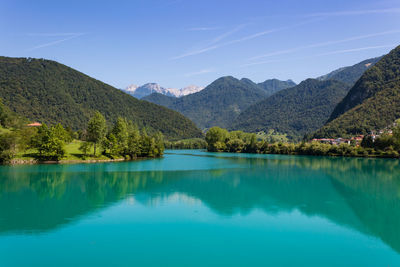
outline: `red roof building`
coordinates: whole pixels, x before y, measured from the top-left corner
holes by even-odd
[[[28,124],[25,126],[32,127],[38,127],[42,126],[42,124],[38,122],[35,122]]]

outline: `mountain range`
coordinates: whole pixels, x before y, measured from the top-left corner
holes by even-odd
[[[377,63],[365,72],[339,104],[334,109],[326,125],[315,133],[313,137],[332,137],[361,134],[366,134],[373,130],[379,130],[393,123],[396,119],[400,118],[400,45],[385,56]]]
[[[256,132],[273,130],[277,132],[287,134],[290,139],[297,139],[309,131],[314,131],[320,128],[325,122],[335,107],[347,94],[349,87],[346,83],[340,81],[332,80],[321,81],[314,79],[308,79],[294,87],[282,90],[249,107],[238,116],[230,128],[233,130],[240,130],[252,132]]]
[[[161,106],[137,99],[111,86],[94,79],[84,74],[57,62],[43,59],[20,58],[0,57],[0,95],[5,105],[15,112],[31,120],[49,124],[60,123],[75,130],[82,130],[86,128],[88,120],[96,110],[100,111],[110,123],[120,117],[124,117],[137,124],[141,128],[145,127],[152,131],[160,131],[169,139],[178,139],[196,137],[201,137],[202,133],[191,121],[179,113]]]
[[[172,88],[165,88],[156,83],[148,83],[141,86],[138,86],[133,84],[122,90],[123,91],[135,97],[140,99],[153,93],[157,93],[168,96],[175,97],[180,97],[195,93],[200,91],[205,88],[203,87],[202,87],[194,85],[190,85],[186,87],[180,89]]]
[[[267,80],[261,83],[256,83],[246,78],[238,79],[231,77],[225,77],[218,79],[204,89],[203,91],[179,98],[170,97],[159,93],[154,93],[142,99],[164,106],[180,112],[195,122],[198,127],[205,129],[215,126],[219,126],[233,130],[241,130],[249,132],[254,132],[274,130],[275,132],[287,134],[292,140],[299,140],[307,133],[315,131],[324,125],[337,105],[346,95],[350,89],[366,70],[375,65],[382,57],[378,57],[365,60],[352,66],[340,68],[316,79],[308,79],[297,85],[292,80],[282,81],[275,79]]]
[[[158,93],[154,93],[143,98],[143,99],[178,111],[195,122],[198,127],[205,129],[215,126],[219,126],[233,130],[241,130],[249,132],[254,132],[274,130],[275,132],[287,134],[292,140],[300,140],[307,133],[315,132],[314,137],[335,137],[365,133],[374,129],[381,129],[400,117],[399,74],[400,70],[399,47],[386,56],[367,59],[351,66],[340,68],[315,79],[306,79],[297,86],[292,80],[282,81],[275,79],[267,80],[262,83],[255,83],[246,77],[240,80],[229,76],[218,79],[206,87],[203,91],[184,96],[179,99]]]
[[[263,100],[250,106],[247,110],[243,111],[231,125],[229,129],[254,132],[274,130],[276,132],[287,134],[289,138],[296,140],[300,139],[307,133],[315,131],[322,127],[331,115],[337,104],[345,97],[352,86],[366,70],[370,68],[379,61],[380,57],[365,60],[352,66],[341,68],[316,79],[308,79],[302,82],[298,85],[278,92]]]
[[[287,134],[292,140],[298,140],[314,131],[314,137],[333,137],[366,133],[371,130],[383,128],[400,117],[400,48],[398,47],[385,56],[366,60],[352,66],[341,68],[315,79],[308,79],[297,85],[291,80],[281,81],[273,78],[257,84],[246,78],[239,79],[229,76],[219,78],[204,88],[192,86],[181,89],[166,89],[154,83],[139,86],[131,85],[123,91],[135,97],[128,96],[123,92],[55,61],[40,59],[0,57],[0,97],[11,110],[30,119],[51,124],[61,123],[74,129],[84,129],[90,116],[98,109],[111,123],[121,116],[153,131],[161,131],[170,140],[203,136],[199,128],[204,130],[214,126],[250,132],[270,131]]]
[[[296,85],[293,81],[268,80],[262,83],[257,84],[246,78],[240,80],[230,76],[217,79],[202,91],[178,98],[169,97],[159,93],[154,93],[143,98],[144,100],[164,106],[180,112],[195,122],[198,127],[205,129],[215,126],[225,127],[229,127],[233,120],[244,110],[251,105],[271,95],[275,92]]]

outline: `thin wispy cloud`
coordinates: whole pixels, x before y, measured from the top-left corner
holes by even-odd
[[[50,42],[35,46],[29,49],[27,49],[27,51],[31,51],[42,48],[47,47],[53,46],[78,37],[85,35],[85,33],[45,33],[39,34],[35,33],[37,34],[27,34],[30,36],[49,37],[55,37],[68,36],[65,38]]]
[[[247,63],[240,66],[241,67],[247,67],[257,65],[261,65],[270,63],[279,62],[286,61],[281,59],[277,59],[275,60],[268,60],[257,62]]]
[[[321,19],[316,19],[308,21],[307,21],[295,24],[290,26],[286,26],[278,28],[267,30],[250,35],[237,39],[217,44],[196,50],[188,52],[178,56],[170,58],[170,60],[175,60],[204,53],[213,50],[230,45],[239,43],[257,38],[273,33],[292,28],[311,23],[319,20]],[[233,31],[235,32],[239,30],[240,29],[235,28]],[[241,25],[239,26],[243,27],[246,25]],[[227,32],[231,34],[233,33]]]
[[[210,51],[216,49],[220,47],[219,45],[216,45],[212,46],[197,50],[190,52],[174,57],[171,58],[171,60],[175,60],[183,58],[190,56],[201,54],[205,52]]]
[[[82,35],[85,33],[27,33],[26,36],[35,37],[54,37],[71,36]]]
[[[190,77],[204,74],[215,72],[215,70],[213,69],[205,69],[198,71],[185,74],[184,76],[186,77]]]
[[[243,24],[241,25],[240,25],[234,28],[234,29],[224,33],[214,38],[209,44],[209,45],[212,44],[216,43],[222,40],[239,31],[245,27],[246,25],[247,24]]]
[[[331,17],[350,16],[357,16],[377,14],[399,14],[400,12],[400,7],[392,7],[394,8],[378,9],[356,10],[345,10],[329,12],[320,12],[301,14],[279,14],[264,16],[256,17],[252,17],[252,20],[260,20],[268,18],[291,18],[295,17],[300,18],[327,18]]]
[[[340,50],[332,51],[324,53],[318,54],[315,56],[321,56],[330,55],[347,53],[356,52],[360,51],[377,49],[386,48],[393,48],[397,45],[394,44],[389,45],[371,46],[357,48]]]
[[[305,49],[321,47],[337,44],[354,41],[381,36],[392,34],[400,33],[400,30],[390,30],[392,31],[387,31],[376,33],[364,35],[357,36],[343,39],[329,41],[318,43],[302,46],[297,47],[289,49],[281,50],[276,51],[256,56],[249,59],[251,60],[255,60],[274,56],[279,55],[292,53]]]
[[[276,31],[278,30],[269,30],[267,31],[261,32],[248,36],[238,39],[215,45],[200,49],[190,52],[171,58],[173,60],[184,58],[186,57],[200,54],[213,50],[226,46],[256,38]]]
[[[284,29],[285,28],[280,28],[276,29],[268,30],[256,33],[239,39],[229,42],[229,44],[239,43],[245,41],[260,37],[271,33],[277,32]]]
[[[190,28],[186,31],[212,31],[221,29],[221,27],[196,27],[192,28]]]
[[[392,44],[388,45],[370,46],[356,48],[339,50],[330,51],[323,53],[313,55],[294,59],[290,58],[291,59],[284,59],[268,60],[256,62],[247,63],[240,66],[241,67],[247,67],[256,65],[260,65],[272,63],[289,61],[302,60],[318,57],[323,56],[339,54],[350,53],[362,51],[378,49],[387,48],[392,48],[396,47],[396,44]]]
[[[251,35],[238,39],[237,39],[220,44],[208,47],[194,51],[188,53],[172,58],[173,59],[178,59],[186,57],[204,53],[205,52],[213,50],[226,46],[234,44],[243,42],[249,40],[266,35],[274,32],[279,31],[279,29],[275,29],[273,30],[269,30],[261,32]]]
[[[387,9],[380,9],[360,10],[343,11],[329,12],[323,12],[307,14],[306,13],[305,17],[320,17],[339,16],[350,16],[359,15],[380,14],[388,14],[390,13],[395,14],[400,13],[400,8],[389,8]]]
[[[171,58],[171,60],[174,60],[190,56],[201,54],[218,48],[226,45],[230,42],[217,45],[212,45],[235,33],[246,26],[245,24],[242,24],[231,30],[220,35],[216,37],[212,40],[208,42],[206,47],[195,50],[175,57]]]

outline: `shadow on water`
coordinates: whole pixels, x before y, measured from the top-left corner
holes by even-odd
[[[39,233],[52,230],[94,213],[132,195],[144,205],[158,205],[153,199],[158,198],[165,199],[172,194],[180,193],[200,200],[214,212],[222,216],[245,215],[257,209],[272,215],[297,210],[306,215],[323,217],[335,223],[381,239],[398,252],[400,252],[400,167],[397,160],[350,158],[333,158],[294,156],[227,156],[204,153],[209,160],[220,160],[232,168],[201,169],[185,170],[130,171],[129,164],[112,165],[108,164],[71,166],[65,165],[10,167],[2,168],[0,174],[0,233]],[[179,155],[174,159],[164,159],[178,161],[182,164],[186,157],[199,157],[199,155]],[[111,172],[109,166],[114,166]]]

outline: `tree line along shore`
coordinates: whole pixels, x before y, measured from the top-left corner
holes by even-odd
[[[373,140],[372,135],[365,135],[359,145],[355,142],[338,144],[330,144],[313,141],[307,142],[305,141],[298,143],[279,142],[269,143],[267,140],[258,138],[256,134],[239,131],[230,131],[217,127],[210,128],[205,137],[207,145],[207,150],[211,152],[255,153],[262,154],[275,154],[298,155],[333,156],[364,157],[376,157],[399,158],[400,152],[400,126],[396,126],[390,134],[388,133],[383,134]]]
[[[143,129],[124,118],[119,117],[113,125],[108,124],[101,112],[95,112],[89,121],[86,128],[75,132],[69,127],[65,128],[60,124],[50,125],[36,123],[28,124],[26,119],[12,112],[0,101],[0,163],[33,163],[50,161],[55,162],[86,162],[128,160],[140,158],[154,158],[163,156],[165,149],[206,149],[210,152],[221,152],[244,153],[302,155],[368,157],[378,157],[399,158],[400,152],[400,127],[399,123],[389,134],[383,134],[375,138],[367,134],[360,143],[330,144],[312,141],[308,142],[291,143],[277,133],[260,134],[248,133],[240,131],[231,131],[218,127],[213,127],[208,130],[204,138],[196,138],[172,141],[164,139],[163,135],[159,132]]]
[[[326,143],[316,140],[306,140],[296,143],[289,142],[285,135],[277,133],[260,134],[248,133],[241,131],[231,131],[218,127],[213,127],[207,131],[205,139],[198,138],[188,139],[170,142],[166,141],[164,146],[168,149],[205,149],[210,152],[250,153],[265,154],[304,155],[327,156],[364,157],[375,157],[396,158],[400,158],[400,127],[398,122],[397,126],[391,131],[384,132],[378,136],[374,134],[365,135],[359,143],[354,139],[345,139],[349,142],[337,143]]]
[[[89,121],[87,127],[79,131],[73,131],[69,128],[65,128],[60,124],[49,126],[40,123],[28,124],[26,120],[12,112],[0,102],[0,163],[29,163],[53,161],[74,162],[88,161],[87,162],[101,161],[130,160],[140,158],[154,158],[162,156],[164,152],[164,137],[160,132],[150,133],[145,129],[140,129],[134,124],[124,118],[119,117],[112,126],[108,127],[107,121],[100,112],[95,112]]]

